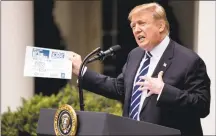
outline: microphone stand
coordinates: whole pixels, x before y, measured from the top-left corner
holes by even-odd
[[[101,48],[99,47],[97,48],[87,55],[84,59],[80,67],[78,78],[78,84],[79,94],[80,106],[80,110],[83,111],[84,111],[84,105],[85,107],[83,97],[82,83],[83,75],[82,75],[86,64],[87,64],[90,57],[91,57],[100,51],[101,51]]]

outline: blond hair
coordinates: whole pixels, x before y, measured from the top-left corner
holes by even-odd
[[[154,3],[151,3],[139,5],[133,8],[130,12],[128,16],[128,19],[131,21],[133,15],[142,11],[149,11],[153,13],[153,17],[155,20],[159,20],[161,19],[165,21],[166,33],[168,34],[170,31],[170,26],[166,16],[166,13],[163,7],[157,3],[153,2]]]

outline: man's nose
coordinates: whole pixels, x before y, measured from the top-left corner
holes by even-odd
[[[137,24],[134,29],[135,34],[136,33],[139,33],[141,30],[139,26]]]

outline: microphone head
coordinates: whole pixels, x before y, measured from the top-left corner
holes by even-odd
[[[112,46],[111,48],[114,52],[120,50],[121,48],[121,46],[119,45],[114,45],[116,46]]]

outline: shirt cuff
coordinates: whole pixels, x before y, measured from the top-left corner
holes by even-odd
[[[162,91],[164,87],[164,84],[163,87],[161,89],[159,95],[158,93],[157,101],[158,101],[161,95]]]
[[[83,77],[86,72],[87,70],[87,67],[85,65],[82,75]],[[78,78],[77,80],[77,85],[78,83]]]
[[[82,75],[83,77],[86,72],[87,70],[87,67],[85,65]]]

